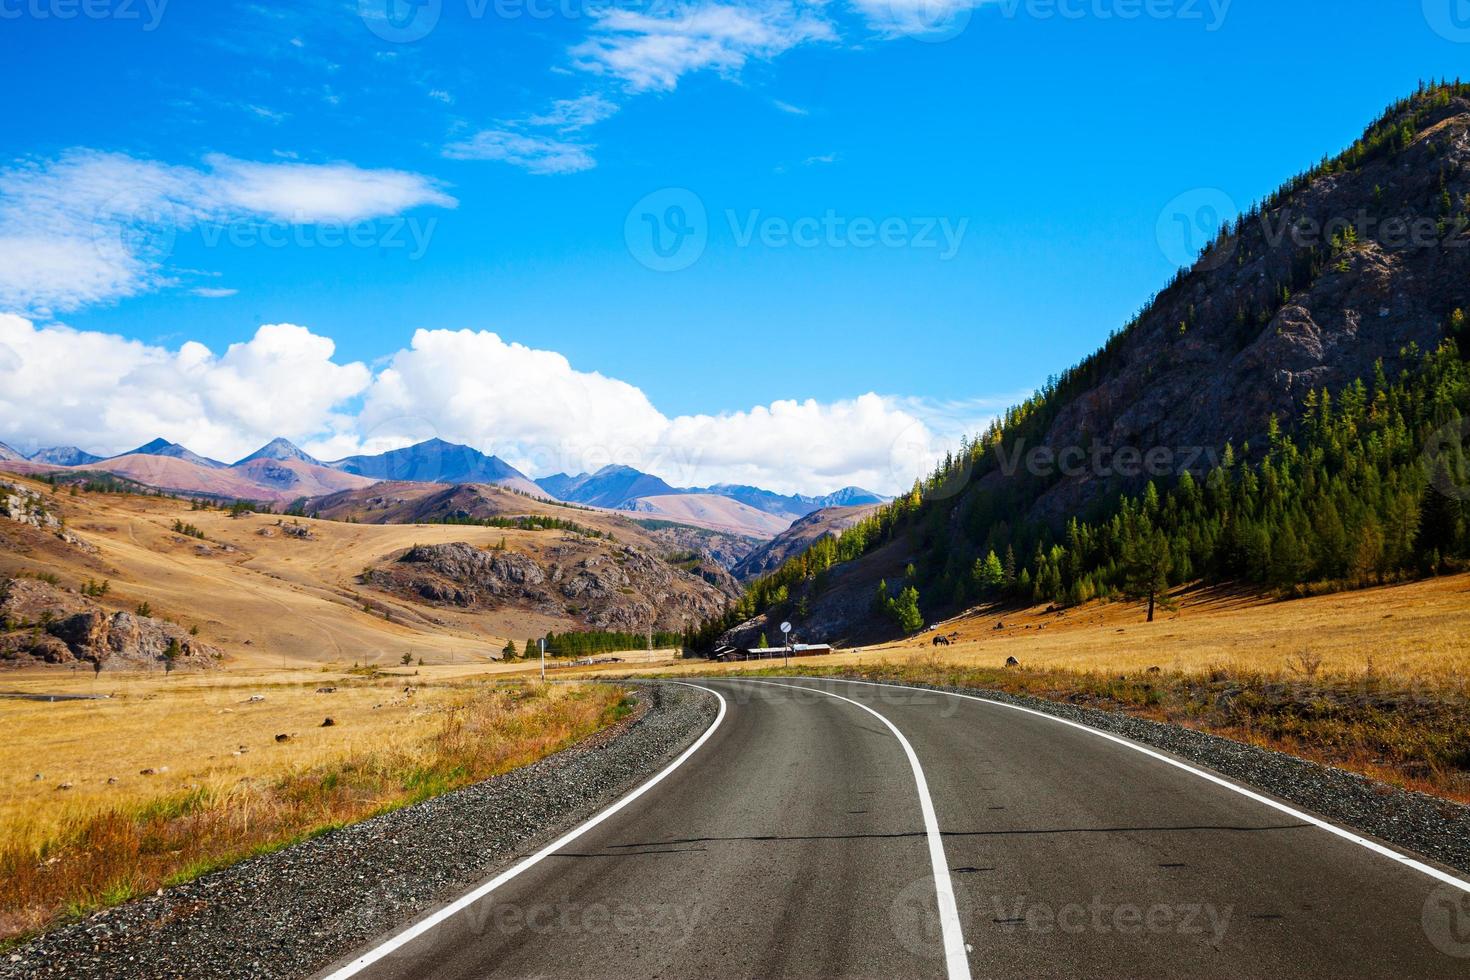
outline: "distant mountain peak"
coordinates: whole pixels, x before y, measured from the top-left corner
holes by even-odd
[[[540,495],[538,487],[515,468],[498,457],[486,454],[470,446],[448,442],[436,437],[420,443],[374,455],[357,455],[323,465],[379,480],[443,483],[486,483],[507,486],[531,494]]]
[[[144,455],[175,458],[206,467],[220,469],[227,468],[225,464],[216,460],[201,456],[181,445],[160,437],[119,456]]]
[[[41,449],[31,454],[28,458],[31,462],[60,466],[83,466],[101,461],[103,457],[89,453],[74,446],[61,446]]]
[[[255,452],[233,464],[238,467],[258,459],[267,459],[279,461],[297,461],[315,465],[323,465],[318,460],[303,451],[292,442],[282,437],[277,437]]]

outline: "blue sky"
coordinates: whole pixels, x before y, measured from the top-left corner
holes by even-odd
[[[150,371],[174,371],[178,403],[150,414],[130,404],[85,405],[46,418],[11,404],[0,438],[24,444],[87,440],[117,450],[152,426],[225,455],[276,428],[327,455],[428,432],[475,442],[532,470],[576,468],[603,455],[692,482],[731,478],[817,492],[851,481],[901,487],[951,438],[1092,350],[1162,285],[1186,253],[1174,215],[1249,203],[1316,159],[1351,142],[1378,111],[1426,77],[1460,74],[1470,52],[1470,14],[1462,0],[1306,2],[1280,0],[831,0],[322,0],[288,3],[168,0],[0,0],[4,127],[0,134],[0,311],[13,314],[0,336],[0,369],[36,383],[91,351],[111,351],[92,377],[138,400]],[[256,331],[293,324],[269,345]]]

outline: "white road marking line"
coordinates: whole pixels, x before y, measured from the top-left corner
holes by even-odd
[[[721,724],[727,713],[726,699],[716,691],[700,685],[675,682],[712,694],[719,700],[718,713],[713,723],[696,741],[662,771],[611,806],[535,853],[440,910],[400,932],[368,952],[326,976],[323,980],[346,980],[399,949],[461,912],[622,810],[669,776],[706,743]]]
[[[983,697],[908,685],[876,683],[835,678],[821,678],[840,683],[923,692],[964,699],[1018,711],[1071,727],[1110,741],[1153,758],[1283,813],[1311,824],[1336,836],[1399,863],[1442,883],[1470,893],[1470,882],[1454,876],[1341,827],[1277,801],[1148,747],[1111,733],[1041,711]]]
[[[859,702],[825,690],[771,681],[749,681],[753,683],[820,694],[846,702],[867,711],[883,723],[897,739],[907,756],[918,792],[936,890],[948,976],[950,980],[968,980],[971,976],[963,933],[938,821],[924,772],[914,749],[902,732],[886,717],[872,708]]]

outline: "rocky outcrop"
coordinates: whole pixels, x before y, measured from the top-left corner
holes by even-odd
[[[476,610],[516,606],[552,615],[573,615],[590,628],[623,631],[651,628],[675,630],[720,612],[725,596],[711,584],[684,574],[663,560],[626,545],[614,551],[587,554],[584,548],[567,545],[549,547],[539,560],[513,551],[480,549],[463,542],[413,547],[396,561],[365,572],[364,582],[416,601]]]
[[[47,509],[42,494],[14,483],[0,480],[0,514],[9,520],[28,525],[51,533],[68,544],[92,553],[95,548],[69,532],[61,519]]]
[[[8,581],[0,591],[0,662],[15,666],[38,664],[64,664],[82,661],[108,668],[141,668],[166,664],[179,669],[207,669],[218,665],[222,651],[201,642],[181,626],[156,618],[123,611],[110,611],[89,598],[40,580],[24,578]]]

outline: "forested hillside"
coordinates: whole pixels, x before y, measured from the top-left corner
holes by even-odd
[[[836,538],[825,538],[752,587],[727,616],[704,626],[703,642],[741,624],[752,633],[767,625],[764,615],[798,617],[812,634],[834,638],[914,626],[914,592],[923,620],[989,597],[1072,603],[1100,595],[1160,596],[1167,586],[1195,580],[1246,582],[1286,592],[1348,587],[1463,568],[1470,559],[1470,483],[1463,448],[1470,390],[1464,310],[1470,306],[1470,85],[1429,85],[1388,111],[1348,151],[1313,168],[1234,221],[1132,321],[1086,361],[1051,381],[898,499]]]

